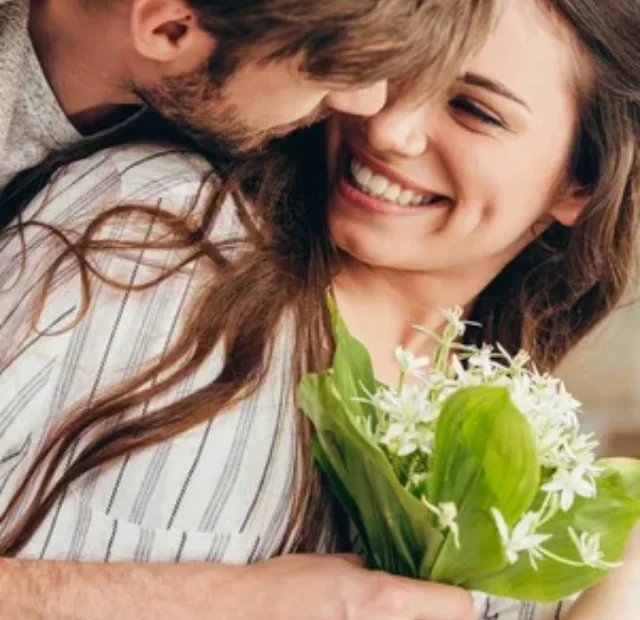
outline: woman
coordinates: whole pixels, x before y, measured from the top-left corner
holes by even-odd
[[[442,308],[460,304],[483,325],[481,339],[500,342],[512,352],[524,346],[541,369],[550,369],[613,308],[628,282],[635,251],[638,218],[640,62],[640,9],[634,0],[512,0],[484,47],[446,91],[421,99],[405,85],[399,86],[388,108],[367,122],[340,116],[328,122],[328,188],[314,130],[282,145],[297,168],[288,199],[270,207],[259,199],[251,210],[227,200],[201,159],[167,149],[140,147],[105,152],[68,168],[23,214],[41,225],[21,226],[2,248],[6,287],[22,257],[20,241],[28,248],[22,270],[2,301],[2,336],[5,370],[1,379],[5,452],[3,553],[17,557],[105,561],[199,561],[249,563],[290,550],[327,550],[334,536],[309,455],[309,428],[295,412],[292,393],[302,372],[326,367],[332,354],[322,299],[330,285],[348,326],[370,349],[377,375],[383,380],[394,374],[392,352],[398,343],[423,356],[431,345],[410,329],[417,323],[438,331]],[[484,618],[519,618],[520,604],[483,599]],[[265,610],[282,619],[297,604],[274,593]],[[31,328],[22,317],[33,309],[40,332]],[[386,617],[425,617],[412,612],[391,614]],[[310,587],[302,598],[312,608]]]

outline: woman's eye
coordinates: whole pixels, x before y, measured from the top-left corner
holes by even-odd
[[[467,98],[465,97],[457,97],[451,100],[450,105],[455,110],[472,116],[484,123],[490,125],[504,128],[504,122],[498,117],[490,114]]]

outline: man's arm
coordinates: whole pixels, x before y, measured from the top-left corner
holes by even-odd
[[[172,620],[182,618],[193,620],[210,619],[218,616],[225,598],[219,594],[228,589],[227,584],[237,576],[243,567],[206,564],[106,564],[0,559],[0,620],[104,620],[108,619],[129,620]]]
[[[326,555],[293,555],[276,558],[259,564],[238,566],[205,564],[100,564],[0,559],[0,620],[343,620],[347,618],[380,620],[473,620],[475,615],[471,598],[467,592],[454,587],[417,581],[364,569],[356,556]]]

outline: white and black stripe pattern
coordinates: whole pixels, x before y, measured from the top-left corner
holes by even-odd
[[[84,561],[194,561],[248,563],[272,556],[281,546],[290,512],[295,453],[294,388],[290,367],[292,340],[286,320],[276,345],[268,377],[261,389],[234,409],[179,436],[93,472],[69,489],[25,548],[21,557]],[[22,263],[17,236],[0,245],[0,443],[0,510],[7,502],[49,431],[73,405],[85,404],[125,378],[133,376],[167,350],[179,332],[186,309],[196,295],[200,282],[197,264],[186,269],[179,275],[145,292],[126,293],[93,280],[92,305],[84,319],[73,329],[56,336],[27,332],[26,315],[37,293],[44,270],[58,250],[45,230],[28,228],[25,232],[28,259],[24,272],[17,278]],[[48,191],[48,200],[36,199],[24,214],[77,233],[102,210],[120,204],[145,203],[188,213],[210,168],[196,156],[155,147],[137,145],[103,152],[68,168]],[[80,304],[77,273],[72,265],[61,268],[39,326],[57,329],[72,320]],[[165,265],[174,262],[177,256],[147,252],[132,262],[114,254],[98,258],[101,270],[123,282],[140,283],[155,273],[149,259]],[[217,350],[198,372],[162,396],[131,413],[140,416],[164,404],[175,402],[211,381],[221,369],[221,350]],[[544,616],[542,608],[479,596],[479,617],[488,620],[555,620],[553,611]],[[217,239],[243,234],[231,201],[220,214],[213,235]],[[122,221],[108,230],[113,239],[124,238],[136,224]],[[331,548],[331,532],[322,532],[319,549]]]
[[[289,514],[295,442],[291,386],[287,380],[290,341],[284,328],[265,388],[233,410],[174,439],[90,474],[68,491],[23,552],[23,557],[107,561],[167,561],[190,560],[247,562],[269,557],[280,545]],[[88,402],[124,378],[134,376],[152,360],[164,353],[179,333],[185,312],[197,293],[200,274],[196,265],[183,270],[182,274],[144,293],[119,292],[95,279],[92,283],[93,303],[84,319],[73,329],[55,337],[27,331],[26,318],[39,289],[44,270],[60,248],[45,229],[26,228],[27,264],[21,276],[21,249],[17,236],[3,241],[0,251],[0,360],[0,504],[5,505],[48,432],[71,407]],[[197,157],[163,148],[137,146],[99,154],[70,167],[56,181],[23,215],[78,233],[100,211],[118,204],[156,204],[188,214],[210,168]],[[79,306],[77,273],[73,266],[61,268],[39,326],[57,328],[72,320]],[[149,258],[162,265],[178,257],[155,252],[128,261],[114,254],[97,258],[102,271],[123,281],[139,283],[154,274]],[[220,371],[221,358],[218,350],[200,371],[157,400],[139,408],[135,415],[180,399],[209,382]],[[222,238],[243,234],[231,201],[220,215],[212,236]],[[108,231],[112,239],[123,239],[136,224],[121,220]]]
[[[562,612],[568,608],[568,602],[562,602],[545,605],[537,604],[527,601],[519,601],[484,595],[480,593],[476,593],[474,597],[476,602],[476,607],[479,620],[560,620]]]

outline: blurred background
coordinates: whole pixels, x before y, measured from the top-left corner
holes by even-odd
[[[583,423],[585,427],[597,432],[600,443],[600,455],[605,456],[631,456],[640,459],[640,286],[619,308],[566,359],[558,373],[565,381],[570,392],[583,403],[584,415]]]

